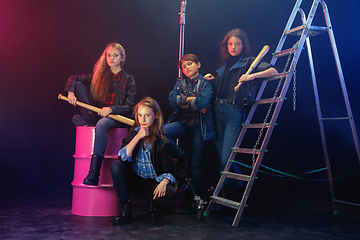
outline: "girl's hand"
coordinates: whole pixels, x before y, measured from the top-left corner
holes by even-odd
[[[109,107],[104,107],[99,111],[98,115],[102,117],[107,117],[111,112],[112,114],[112,109]]]
[[[247,81],[250,81],[255,79],[255,74],[252,74],[246,75],[245,74],[241,76],[239,80],[239,83]]]
[[[211,74],[209,73],[205,75],[204,78],[204,79],[209,80],[213,80],[216,78]]]
[[[138,133],[137,134],[138,138],[141,139],[149,135],[149,128],[145,127],[141,127]]]
[[[73,105],[76,106],[77,99],[74,94],[74,93],[69,91],[68,94],[68,102]]]
[[[187,103],[197,98],[195,97],[188,97],[185,99],[185,103]]]
[[[164,178],[158,185],[154,191],[153,194],[153,199],[160,198],[160,197],[164,197],[166,193],[167,186],[170,181],[168,179]]]

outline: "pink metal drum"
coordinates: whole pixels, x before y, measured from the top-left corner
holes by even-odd
[[[72,184],[73,188],[72,207],[72,214],[84,216],[99,216],[103,217],[110,216],[115,216],[119,211],[118,199],[113,185],[110,173],[110,164],[119,157],[117,155],[122,143],[122,139],[127,136],[127,129],[123,128],[119,128],[113,129],[108,132],[108,138],[107,147],[105,153],[105,157],[102,164],[98,186],[84,185],[83,180],[87,175],[89,170],[93,149],[95,134],[95,127],[77,126],[76,129],[76,144],[75,153],[73,156],[75,160],[74,177]]]

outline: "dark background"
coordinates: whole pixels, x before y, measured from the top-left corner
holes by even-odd
[[[147,95],[158,100],[167,119],[171,111],[167,97],[176,82],[179,39],[180,0],[105,0],[64,0],[60,1],[24,0],[0,0],[0,79],[1,83],[0,94],[0,189],[24,188],[29,189],[70,189],[73,176],[75,141],[75,127],[71,121],[72,116],[78,113],[78,109],[57,98],[58,93],[62,93],[67,78],[73,74],[91,73],[94,65],[109,41],[117,41],[123,45],[128,55],[124,70],[135,76],[138,90],[136,101]],[[239,27],[247,32],[255,56],[266,43],[271,46],[271,52],[275,49],[296,0],[189,0],[187,6],[185,34],[185,53],[197,54],[202,62],[201,73],[215,72],[217,68],[218,45],[228,30]],[[302,51],[297,70],[297,111],[292,110],[292,86],[284,104],[266,154],[262,164],[283,171],[296,174],[324,167],[324,160],[306,51]],[[327,0],[328,6],[356,126],[360,127],[359,84],[358,70],[359,58],[360,1],[356,0]],[[360,202],[359,196],[360,170],[348,122],[325,123],[333,176],[340,179],[335,179],[335,189],[339,199]],[[311,39],[312,47],[324,117],[346,115],[328,36],[324,34]],[[280,178],[259,172],[252,194],[259,196],[330,198],[328,181],[308,181],[289,178]],[[214,186],[218,180],[216,151],[213,142],[209,141],[206,146],[204,160],[204,187]],[[314,25],[325,26],[321,5],[315,18]],[[304,176],[308,179],[327,179],[326,172]],[[304,0],[303,8],[307,14],[313,1]],[[271,57],[269,53],[263,60],[270,62]],[[298,15],[295,26],[300,25],[300,20]]]

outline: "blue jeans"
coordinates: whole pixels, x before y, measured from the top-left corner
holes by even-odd
[[[97,121],[95,129],[95,134],[94,147],[93,154],[100,155],[98,156],[104,157],[104,153],[106,149],[108,132],[111,129],[121,127],[123,126],[123,124],[110,118],[106,117],[104,117]]]
[[[99,117],[99,120],[96,122],[95,133],[94,147],[93,154],[99,155],[100,156],[104,158],[104,153],[106,149],[108,131],[111,129],[120,127],[124,126],[123,124],[108,117],[102,118]],[[79,101],[80,101],[87,104],[92,104],[96,103],[92,100],[88,89],[82,82],[78,81],[75,84],[75,94]]]
[[[215,136],[214,140],[218,153],[220,160],[220,171],[223,171],[228,161],[232,151],[232,147],[234,147],[238,137],[241,131],[245,113],[243,106],[239,105],[227,104],[225,100],[217,99],[214,108],[215,116],[214,120]],[[240,187],[244,186],[243,181],[237,180],[226,178],[224,183],[229,185],[233,182],[230,180],[233,180],[234,187]],[[234,162],[231,166],[230,171],[236,173],[241,173],[237,165]]]
[[[195,189],[198,190],[201,184],[202,180],[202,158],[204,146],[204,143],[201,131],[200,124],[190,126],[186,126],[186,125],[179,122],[173,122],[167,124],[164,126],[165,130],[165,134],[170,138],[174,139],[179,138],[179,139],[184,138],[189,136],[191,140],[192,151],[192,155],[190,160],[191,172],[191,181]]]
[[[135,173],[131,168],[132,162],[124,162],[120,160],[116,160],[111,164],[110,171],[115,190],[120,201],[128,199],[130,197],[128,191],[138,193],[142,193],[151,199],[153,197],[153,193],[156,188],[159,184],[155,179],[148,178],[144,179],[135,174]],[[164,197],[158,198],[154,202],[161,203],[169,203],[173,201],[176,197],[176,190],[172,184],[168,184],[166,189],[166,193]]]

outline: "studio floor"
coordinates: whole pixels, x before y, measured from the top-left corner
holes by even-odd
[[[195,214],[183,215],[174,215],[173,208],[180,203],[180,199],[171,204],[160,206],[160,218],[152,220],[147,217],[146,208],[146,200],[140,196],[134,196],[132,205],[133,213],[133,222],[123,226],[112,226],[112,217],[84,217],[71,214],[72,191],[33,191],[17,189],[17,190],[0,190],[0,239],[148,239],[204,239],[208,240],[215,239],[219,240],[236,239],[275,239],[279,240],[286,239],[296,240],[311,239],[344,239],[351,240],[360,239],[360,207],[350,205],[338,204],[339,215],[334,215],[331,201],[302,199],[260,198],[249,198],[248,205],[237,228],[231,226],[236,212],[215,213],[211,212],[210,217],[198,221]]]

